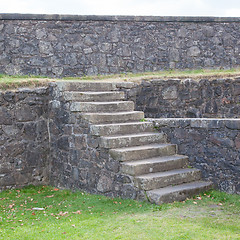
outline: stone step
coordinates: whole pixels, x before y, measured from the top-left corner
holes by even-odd
[[[91,125],[90,128],[90,133],[91,135],[100,136],[108,136],[112,135],[129,134],[133,133],[150,132],[154,132],[153,124],[149,122],[132,122],[128,123],[123,123],[105,124]]]
[[[67,81],[57,82],[58,87],[60,91],[79,91],[83,92],[88,91],[98,92],[107,91],[113,91],[117,90],[116,83],[112,82],[101,82],[79,81],[75,80],[77,81]]]
[[[211,182],[201,181],[196,181],[196,182],[181,184],[182,185],[172,186],[151,190],[146,192],[150,202],[160,205],[164,203],[168,203],[176,201],[182,201],[189,197],[196,195],[213,187]]]
[[[117,91],[99,92],[82,92],[66,91],[65,93],[64,91],[64,96],[65,100],[70,101],[74,101],[85,102],[89,101],[90,102],[101,101],[99,102],[112,101],[116,101],[123,100],[125,99],[125,95],[124,92]]]
[[[124,161],[139,160],[148,158],[152,158],[158,156],[165,156],[174,155],[176,152],[176,145],[172,144],[151,144],[149,145],[138,146],[132,147],[127,147],[114,149],[110,149],[109,152],[112,158],[119,161]]]
[[[104,136],[100,138],[100,147],[107,148],[118,148],[123,147],[136,146],[154,143],[162,143],[166,142],[166,136],[162,133],[157,133],[149,132],[151,133],[146,133],[130,134],[126,135],[110,136]]]
[[[186,168],[188,169],[177,169],[169,171],[153,173],[142,175],[135,177],[135,183],[138,188],[145,190],[149,190],[166,187],[171,185],[175,185],[179,184],[188,183],[193,181],[197,181],[201,179],[201,171],[197,169],[192,169]]]
[[[122,162],[121,165],[121,172],[132,176],[142,175],[145,174],[158,172],[169,171],[175,169],[186,168],[188,165],[188,158],[187,156],[179,155],[172,155],[170,156],[158,157],[147,159],[140,160],[136,161]]]
[[[70,106],[70,110],[73,112],[86,112],[90,113],[107,112],[120,112],[133,111],[134,109],[134,102],[130,101],[115,101],[113,102],[72,102]]]
[[[121,112],[103,113],[83,113],[82,112],[81,117],[89,122],[94,124],[107,123],[129,122],[139,121],[144,118],[144,113],[140,111],[133,111],[129,112]]]

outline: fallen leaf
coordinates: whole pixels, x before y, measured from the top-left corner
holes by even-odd
[[[71,213],[77,214],[81,214],[81,211],[79,210],[75,212],[73,212]]]
[[[59,212],[59,214],[57,215],[64,216],[68,214],[68,212],[61,212],[63,211]]]
[[[50,198],[54,197],[54,195],[50,195],[45,197]]]
[[[54,188],[53,191],[59,191],[59,189],[58,188]]]
[[[192,202],[195,204],[197,204],[197,202]]]

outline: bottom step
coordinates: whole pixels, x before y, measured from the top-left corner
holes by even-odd
[[[212,183],[210,182],[198,181],[199,182],[195,182],[184,184],[173,186],[158,189],[150,190],[152,191],[147,191],[147,195],[150,201],[151,202],[156,204],[159,205],[164,203],[168,203],[176,201],[182,201],[189,197],[196,195],[211,188],[212,187]]]

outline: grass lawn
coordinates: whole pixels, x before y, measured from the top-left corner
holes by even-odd
[[[207,69],[201,69],[197,70],[184,70],[186,71],[172,70],[155,72],[133,73],[129,73],[106,75],[89,76],[77,77],[68,77],[61,79],[51,79],[46,77],[40,76],[12,76],[0,74],[0,90],[15,89],[19,87],[25,87],[34,86],[34,87],[46,85],[47,83],[52,81],[71,80],[80,80],[97,81],[101,80],[102,81],[129,81],[138,82],[143,80],[160,79],[166,79],[177,78],[182,79],[187,78],[191,78],[196,80],[204,78],[212,79],[221,78],[227,78],[240,77],[240,69],[233,69],[221,70],[211,69],[213,70]]]
[[[209,192],[195,198],[180,203],[166,204],[159,206],[154,205],[144,202],[139,202],[131,200],[113,199],[97,195],[90,195],[85,193],[68,191],[45,186],[35,187],[31,186],[22,189],[5,191],[0,193],[0,239],[75,239],[92,239],[96,240],[115,239],[131,239],[129,240],[149,239],[240,239],[240,195],[230,195],[216,191]]]

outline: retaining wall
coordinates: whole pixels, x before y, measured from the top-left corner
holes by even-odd
[[[61,187],[86,190],[93,193],[100,193],[110,196],[120,196],[128,198],[144,198],[141,192],[137,191],[131,184],[132,179],[121,174],[119,162],[110,158],[107,152],[100,149],[97,137],[89,137],[89,124],[80,118],[80,114],[69,110],[70,103],[64,100],[63,94],[55,82],[48,87],[4,92],[0,92],[0,189],[31,184],[50,184]],[[180,153],[189,156],[191,165],[203,170],[203,177],[214,182],[219,189],[230,193],[239,193],[240,171],[240,135],[239,104],[240,100],[239,79],[232,80],[231,79],[210,81],[204,80],[198,82],[187,80],[162,80],[144,81],[140,83],[129,83],[119,84],[119,90],[125,92],[128,99],[135,101],[136,109],[145,111],[148,118],[156,110],[156,116],[171,113],[173,117],[178,116],[173,114],[182,114],[183,118],[179,119],[174,118],[170,119],[163,118],[154,120],[160,131],[166,133],[170,142],[178,144]],[[213,117],[224,116],[233,118],[217,119],[186,118],[188,112],[196,101],[202,100],[202,107],[194,108],[204,115],[209,113],[204,112],[208,102],[216,101],[218,108],[218,112],[207,115]],[[153,106],[152,98],[157,99]],[[148,111],[152,106],[154,111]]]
[[[56,77],[107,74],[126,72],[135,72],[156,71],[168,69],[224,68],[238,67],[240,63],[240,18],[189,17],[149,17],[117,16],[94,16],[48,15],[14,14],[0,14],[0,73],[15,74],[25,74],[44,75]]]
[[[213,182],[218,189],[230,193],[236,193],[240,194],[240,119],[164,119],[149,119],[153,121],[160,132],[166,133],[170,142],[178,145],[178,150],[180,154],[189,156],[191,166],[201,169],[204,179],[207,179]]]
[[[195,80],[191,79],[177,79],[173,80],[169,79],[165,80],[158,79],[146,81],[130,86],[128,89],[122,89],[126,92],[128,100],[133,100],[136,105],[136,110],[144,111],[146,117],[155,118],[213,118],[240,118],[240,78],[230,79],[224,78],[226,79],[216,79],[212,80],[204,79]]]
[[[36,89],[25,89],[14,91],[0,92],[0,190],[5,188],[14,187],[19,187],[31,184],[45,184],[49,182],[49,156],[50,150],[48,128],[48,109],[49,93],[48,88],[38,88]]]

